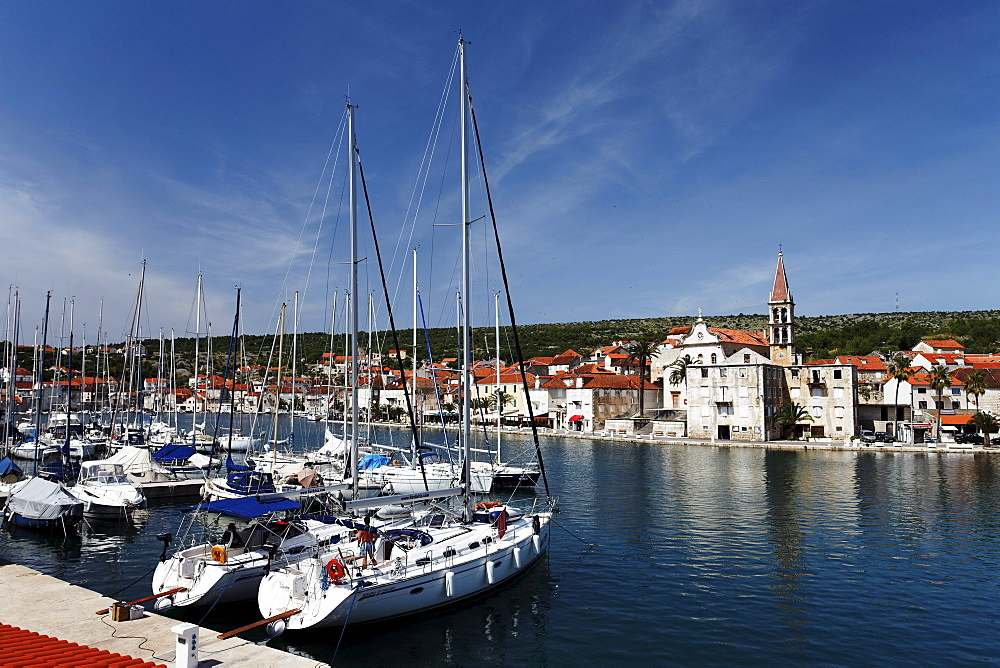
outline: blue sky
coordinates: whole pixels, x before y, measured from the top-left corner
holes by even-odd
[[[357,109],[358,141],[401,324],[411,325],[407,248],[420,245],[421,290],[430,326],[453,324],[457,229],[432,225],[458,221],[454,98],[449,100],[431,174],[421,190],[419,170],[461,29],[466,38],[470,79],[519,319],[524,323],[764,311],[780,243],[800,315],[892,311],[898,291],[901,310],[996,309],[995,219],[999,209],[1000,3],[988,2],[235,2],[0,2],[0,238],[4,282],[19,286],[28,325],[39,320],[46,289],[56,298],[76,297],[76,323],[96,332],[99,299],[112,340],[126,331],[142,258],[148,262],[144,333],[192,331],[196,274],[202,271],[213,334],[230,330],[236,285],[242,285],[246,332],[273,331],[277,304],[301,291],[301,330],[327,330],[330,294],[347,286],[342,175],[324,175],[349,90]],[[496,266],[476,260],[476,324],[489,324],[489,291],[498,289]],[[363,289],[374,289],[377,273],[370,241],[364,244]],[[485,214],[476,182],[473,217]]]

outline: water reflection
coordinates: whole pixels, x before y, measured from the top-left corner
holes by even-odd
[[[269,643],[328,663],[334,656],[343,664],[489,665],[793,663],[969,663],[1000,654],[993,621],[1000,618],[1000,453],[976,455],[949,453],[793,452],[547,438],[542,441],[552,487],[564,512],[556,517],[550,557],[507,588],[459,607],[381,625],[282,636]],[[123,596],[148,595],[149,572],[161,550],[156,533],[178,532],[180,504],[167,504],[138,513],[133,528],[85,527],[76,539],[21,534],[0,536],[0,555],[107,594],[137,581]],[[237,627],[258,617],[252,604],[209,610],[175,609],[172,616],[220,629]],[[529,438],[514,436],[504,439],[507,453],[529,449]],[[296,426],[296,442],[304,444],[312,428],[319,439],[322,428],[314,423]],[[544,496],[541,489],[518,492],[522,506]],[[263,631],[249,640],[266,641]]]
[[[786,625],[791,629],[806,623],[805,609],[802,604],[806,597],[803,591],[801,580],[806,570],[805,550],[803,545],[804,533],[799,520],[800,506],[799,453],[783,451],[767,451],[763,461],[765,496],[767,507],[766,516],[769,540],[777,566],[774,575],[777,579],[772,585],[774,593],[783,601],[777,606],[781,611]]]

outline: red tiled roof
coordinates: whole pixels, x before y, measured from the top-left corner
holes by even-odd
[[[711,327],[708,327],[710,331],[718,335],[723,342],[731,342],[749,345],[768,346],[768,342],[762,333],[753,333],[745,331]]]
[[[922,340],[922,342],[934,348],[964,350],[964,346],[953,339],[946,339],[944,340]]]
[[[838,356],[836,361],[841,364],[849,364],[866,371],[886,371],[886,366],[882,359],[877,356]]]
[[[0,660],[3,666],[58,666],[75,665],[93,667],[120,666],[150,667],[167,666],[136,658],[59,639],[5,624],[0,624]]]

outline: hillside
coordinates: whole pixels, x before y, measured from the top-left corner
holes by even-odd
[[[957,312],[942,311],[853,314],[798,317],[797,349],[809,360],[828,358],[838,355],[864,355],[877,351],[887,353],[911,348],[922,338],[955,338],[970,352],[985,353],[1000,352],[1000,310]],[[524,357],[551,356],[570,349],[586,355],[598,347],[620,340],[664,341],[672,327],[691,325],[695,316],[606,320],[602,321],[524,325],[519,328]],[[296,356],[301,374],[330,349],[330,336],[324,333],[307,333],[298,338]],[[236,364],[277,364],[272,355],[273,336],[246,335]],[[739,314],[723,316],[705,316],[711,326],[761,332],[767,325],[766,316],[759,314]],[[428,336],[435,361],[457,356],[457,336],[454,329],[429,329]],[[193,368],[194,339],[175,340],[176,370],[187,376]],[[494,328],[478,328],[474,333],[475,357],[481,359],[494,356]],[[214,337],[211,342],[214,373],[223,374],[228,346],[228,337]],[[154,339],[144,341],[147,351],[144,376],[167,375],[158,371],[159,342]],[[514,356],[510,327],[502,327],[502,358],[509,361]],[[377,331],[373,348],[385,352],[395,347],[389,334]],[[122,374],[122,357],[113,355],[105,362],[114,376]],[[33,368],[29,347],[19,350],[19,364],[26,368]],[[287,336],[282,366],[291,367],[291,337]],[[400,345],[408,349],[412,341],[412,332],[399,332]],[[343,335],[336,338],[335,354],[344,354]],[[427,344],[421,338],[418,359],[425,359]],[[96,359],[88,354],[88,370],[95,369]],[[68,360],[49,358],[46,363],[67,364]],[[363,350],[367,346],[368,336],[365,332],[360,338]],[[76,354],[73,367],[79,369],[82,361]],[[204,339],[199,343],[203,353],[209,346]]]
[[[840,355],[861,355],[876,351],[889,352],[912,348],[921,338],[955,338],[971,352],[1000,352],[1000,310],[958,312],[900,312],[797,317],[798,330],[797,339],[798,349],[813,360]],[[675,317],[609,320],[586,322],[522,325],[519,330],[524,357],[549,356],[571,349],[584,354],[617,340],[636,340],[663,341],[672,327],[690,325],[695,319],[694,315]],[[705,316],[710,326],[757,331],[766,329],[766,316],[759,314],[739,314],[723,316]],[[457,336],[454,329],[429,329],[428,336],[435,360],[457,356]],[[311,333],[301,336],[298,345],[298,357],[303,363],[318,360],[330,347],[329,334]],[[246,336],[244,345],[249,357],[263,364],[271,346],[271,336]],[[494,328],[477,328],[473,336],[476,357],[483,358],[493,355]],[[385,352],[393,348],[391,335],[378,331],[374,347]],[[510,358],[513,345],[509,327],[502,327],[501,334],[505,360]],[[193,352],[193,339],[176,341],[177,352],[187,356]],[[412,344],[412,332],[399,332],[400,345],[406,349]],[[226,338],[216,337],[212,344],[213,351],[225,351],[228,345]],[[420,340],[418,358],[426,358],[426,342]],[[343,354],[343,337],[338,335],[335,353]],[[151,351],[157,349],[157,342],[151,341],[146,343]],[[367,344],[368,336],[361,335],[362,348]]]

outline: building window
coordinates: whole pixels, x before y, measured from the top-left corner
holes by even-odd
[[[926,409],[927,407],[927,401],[919,401],[918,404],[918,408],[921,409]]]
[[[740,368],[739,371],[739,377],[742,378],[746,378],[747,376],[747,370],[744,368]]]
[[[922,387],[917,389],[918,394],[926,394],[926,388],[925,388]]]
[[[708,369],[706,368],[702,368],[701,371],[701,377],[704,378],[708,378]]]
[[[833,375],[834,379],[842,379],[842,370],[838,369],[837,369],[833,371]]]
[[[719,375],[722,379],[723,378],[727,377],[727,368],[723,367],[719,369]]]
[[[743,359],[744,363],[750,363],[751,359],[751,355],[749,354],[744,354]]]
[[[711,356],[711,362],[712,364],[716,364],[717,362],[717,354],[713,353]]]
[[[818,418],[822,416],[822,410],[821,406],[813,406],[812,409],[812,415],[814,418]]]
[[[838,418],[843,418],[844,416],[844,407],[837,406],[836,408],[835,406],[835,417]]]
[[[954,395],[960,395],[961,391],[961,389],[956,387],[957,388],[951,388],[951,393]]]
[[[799,378],[799,370],[797,369],[791,369],[791,376],[794,380]]]
[[[955,409],[959,409],[960,407],[960,402],[957,401],[953,401],[952,404],[952,408]]]

